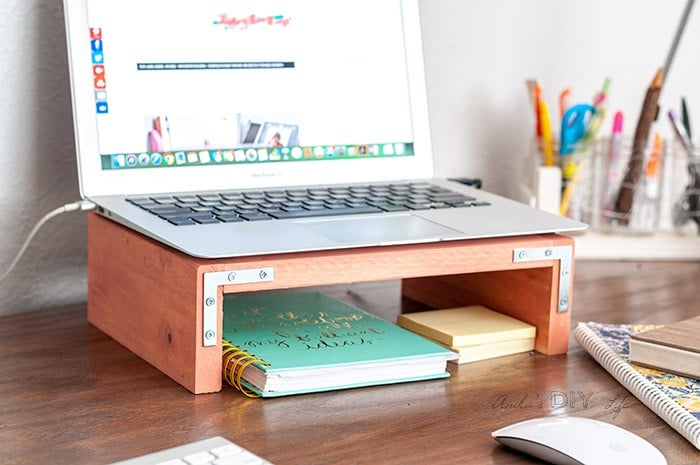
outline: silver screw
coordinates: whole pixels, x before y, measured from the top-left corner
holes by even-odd
[[[518,254],[519,259],[525,259],[527,256],[527,252],[525,250],[521,250]]]
[[[215,301],[215,299],[210,297],[205,300],[205,304],[208,306],[210,306],[214,305]]]
[[[236,280],[237,276],[235,272],[230,272],[227,277],[228,281],[232,282]]]
[[[215,335],[214,331],[210,330],[208,330],[207,332],[206,330],[205,337],[207,339],[212,339],[216,336]]]
[[[549,257],[553,255],[553,251],[550,249],[546,249],[545,252],[545,256]]]
[[[559,302],[560,307],[567,307],[568,305],[568,299],[564,298],[562,298]]]
[[[259,277],[260,279],[264,279],[267,278],[268,275],[266,271],[265,270],[261,270],[259,273]]]

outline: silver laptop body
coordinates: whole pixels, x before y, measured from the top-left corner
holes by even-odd
[[[142,0],[64,0],[76,143],[81,195],[96,204],[98,213],[190,255],[210,258],[495,237],[583,230],[585,225],[459,183],[434,179],[417,0],[357,0],[340,2],[319,0],[250,1]],[[266,220],[177,225],[125,199],[168,199],[229,193],[228,207],[236,208],[236,195],[248,192],[275,192],[343,185],[358,188],[429,182],[477,200],[466,206]]]

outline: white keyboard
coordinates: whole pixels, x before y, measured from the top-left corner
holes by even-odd
[[[227,439],[217,436],[144,455],[115,463],[110,465],[272,465],[271,463]]]

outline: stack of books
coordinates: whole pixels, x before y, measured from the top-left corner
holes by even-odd
[[[534,350],[536,327],[509,316],[479,305],[401,314],[397,318],[397,322],[400,326],[434,341],[458,354],[458,358],[451,361],[461,364]]]
[[[579,322],[574,332],[574,337],[596,361],[637,398],[700,450],[700,379],[677,375],[667,369],[649,369],[633,360],[633,340],[645,333],[653,333],[661,329],[680,326],[683,334],[691,330],[692,323],[684,322],[678,325],[669,325],[662,328],[658,325],[618,324],[591,322]],[[674,363],[666,364],[668,360],[658,365],[666,365],[674,371],[687,371]],[[659,352],[663,353],[666,349],[659,345]],[[697,341],[697,337],[691,334],[690,339]],[[697,328],[692,330],[697,335]],[[696,359],[695,367],[699,366]]]

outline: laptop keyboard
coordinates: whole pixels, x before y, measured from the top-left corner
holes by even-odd
[[[219,436],[184,444],[171,448],[132,458],[127,460],[114,463],[111,465],[242,465],[272,465],[271,463],[227,439]]]
[[[129,202],[175,225],[182,226],[187,225],[318,217],[340,215],[467,207],[482,207],[490,204],[448,189],[427,183],[389,184],[259,190],[246,190],[218,193],[161,195],[126,198]]]

